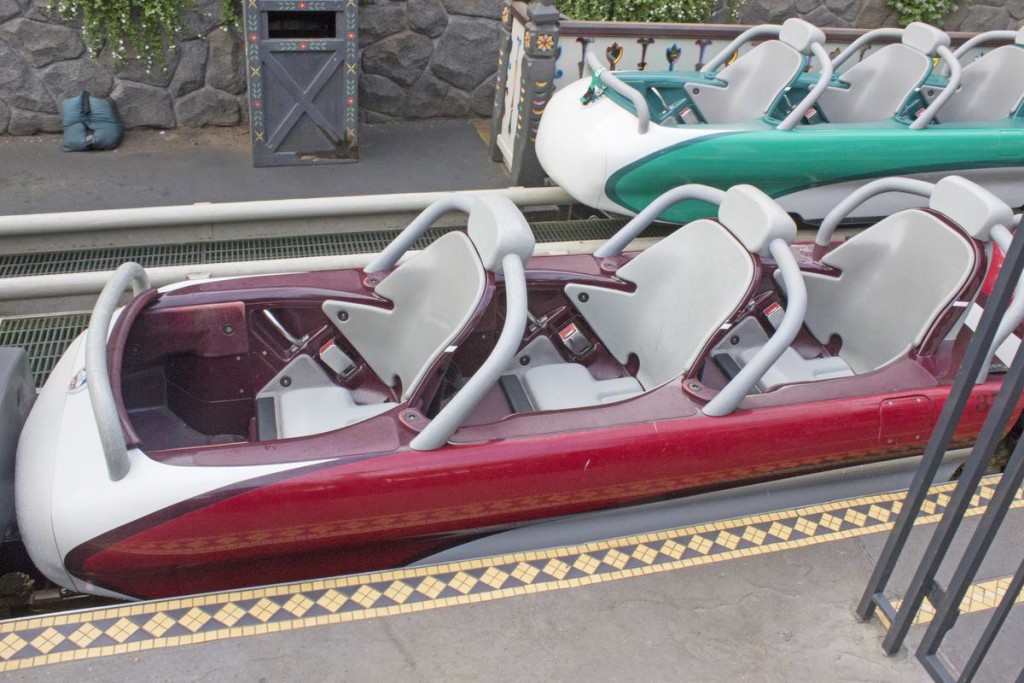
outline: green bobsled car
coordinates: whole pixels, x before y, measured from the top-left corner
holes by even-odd
[[[801,219],[815,222],[855,189],[878,177],[904,176],[933,182],[953,172],[974,181],[1016,208],[1024,203],[1024,31],[996,31],[978,35],[953,52],[944,31],[919,22],[902,29],[880,29],[867,33],[830,60],[824,48],[824,32],[803,20],[790,19],[781,26],[760,26],[747,30],[698,72],[672,71],[608,72],[591,53],[587,58],[594,75],[559,90],[545,109],[538,134],[537,154],[548,175],[581,203],[618,213],[637,213],[667,190],[691,182],[726,188],[741,182],[756,185]],[[909,206],[907,197],[888,193],[863,204],[851,218],[878,217]],[[711,212],[711,206],[690,201],[672,208],[662,218],[680,223]],[[962,67],[959,61],[969,50],[1003,42]],[[764,40],[736,58],[742,44],[758,39]]]

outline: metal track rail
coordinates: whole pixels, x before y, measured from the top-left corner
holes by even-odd
[[[179,206],[0,216],[0,237],[46,234],[51,235],[132,229],[140,226],[169,228],[201,225],[215,225],[272,220],[296,220],[418,212],[449,192],[429,192],[259,201],[199,204]],[[476,190],[458,193],[467,195],[498,194],[506,196],[519,206],[572,203],[572,199],[560,188],[533,188],[515,187],[502,190]]]

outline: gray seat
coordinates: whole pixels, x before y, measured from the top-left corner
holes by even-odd
[[[838,354],[856,374],[871,372],[899,358],[920,345],[952,301],[963,294],[979,268],[972,239],[987,241],[993,224],[1010,221],[1009,209],[998,198],[964,179],[952,175],[937,183],[929,203],[929,210],[910,209],[891,216],[844,242],[822,258],[821,262],[840,271],[839,277],[810,272],[803,273],[809,299],[805,325],[821,344],[827,343],[834,334],[843,340]],[[962,228],[963,232],[950,226],[947,219]]]
[[[375,293],[384,300],[380,306],[334,301],[325,302],[322,309],[377,375],[392,387],[401,387],[401,400],[408,400],[438,358],[463,332],[479,308],[489,281],[487,272],[499,273],[504,255],[516,252],[525,262],[533,252],[534,238],[528,224],[512,203],[499,195],[478,198],[478,207],[470,213],[467,232],[448,232],[411,259],[394,270],[376,286]]]
[[[855,123],[881,121],[895,116],[907,100],[932,72],[932,58],[939,46],[949,46],[949,36],[937,28],[915,21],[905,28],[900,43],[885,46],[872,53],[840,75],[840,85],[832,85],[818,98],[818,106],[830,123]]]
[[[992,50],[963,68],[959,87],[939,110],[938,118],[941,123],[962,122],[978,122],[999,120],[1014,114],[1024,101],[1024,29],[1018,31],[1014,44],[1002,46]]]
[[[800,19],[790,19],[782,24],[778,39],[763,42],[714,75],[716,79],[727,83],[724,87],[700,82],[686,84],[685,89],[707,123],[730,123],[754,120],[768,113],[783,94],[804,70],[812,43],[822,44],[825,39],[823,31]]]
[[[718,220],[703,219],[687,224],[632,259],[616,273],[620,279],[636,286],[632,292],[590,285],[569,284],[564,291],[614,358],[625,365],[634,354],[640,360],[636,377],[597,380],[581,365],[566,370],[565,364],[542,365],[522,373],[522,383],[534,407],[540,410],[571,408],[615,401],[652,390],[680,376],[692,366],[715,333],[747,302],[757,269],[752,254],[764,252],[772,238],[783,237],[790,242],[797,233],[792,219],[778,205],[756,188],[742,185],[730,188],[720,206]]]
[[[301,355],[294,359],[256,395],[257,421],[260,440],[300,437],[339,429],[379,415],[395,407],[397,403],[357,404],[351,391],[333,381],[311,356]]]
[[[501,273],[503,257],[512,253],[526,262],[534,250],[533,232],[514,204],[500,195],[486,195],[474,198],[466,232],[455,231],[446,234],[388,274],[374,289],[380,305],[329,300],[324,302],[322,310],[376,375],[399,393],[400,403],[412,398],[442,354],[458,341],[488,299],[484,294],[494,287],[492,273]],[[261,391],[256,400],[271,398],[278,439],[331,431],[370,418],[392,408],[399,403],[357,404],[351,392],[333,381],[311,358],[298,357]],[[279,378],[289,372],[288,388],[280,386]]]

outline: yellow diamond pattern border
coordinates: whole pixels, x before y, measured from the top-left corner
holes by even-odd
[[[0,622],[0,672],[83,659],[374,618],[580,586],[774,552],[888,531],[899,511],[904,491],[581,545],[438,565],[150,602]],[[964,599],[963,612],[992,609],[1005,592],[1009,577],[976,584]],[[920,516],[915,524],[935,524],[948,503],[955,482],[934,486],[928,495],[927,513]],[[967,515],[982,515],[999,479],[997,475],[984,479]],[[1014,508],[1024,508],[1024,491],[1017,491]],[[917,615],[920,624],[930,620],[928,605]]]
[[[971,584],[960,604],[960,614],[976,613],[993,609],[1003,600],[1012,580],[1012,575]],[[933,620],[936,612],[934,607],[926,597],[913,622],[916,626],[929,623]],[[1014,604],[1024,604],[1024,592],[1020,592],[1014,599]],[[893,609],[897,611],[902,603],[901,599],[892,600]]]

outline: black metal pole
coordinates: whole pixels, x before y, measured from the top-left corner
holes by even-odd
[[[995,537],[1024,479],[1024,440],[1018,442],[993,496],[981,520],[971,537],[962,559],[958,564],[942,599],[936,607],[936,614],[928,628],[917,650],[917,656],[930,672],[938,663],[936,655],[945,635],[953,626],[959,614],[959,606]],[[1024,369],[1024,353],[1019,353],[1013,364],[1015,368],[1019,365]],[[978,644],[983,644],[985,652],[998,631],[998,626],[987,644],[983,641]],[[1015,402],[1020,396],[1019,392],[1011,397]],[[1005,385],[1000,395],[1007,393]],[[969,681],[970,677],[959,679]],[[1014,602],[1012,596],[1008,603]]]
[[[1006,592],[989,621],[984,632],[963,668],[959,680],[965,683],[972,680],[1014,604],[1024,585],[1024,560],[1023,558],[1008,586]]]
[[[1014,287],[1024,269],[1024,241],[1018,234],[1013,239],[976,331],[969,343],[965,358],[955,378],[950,395],[945,403],[899,514],[857,609],[860,619],[869,619],[876,606],[884,597],[883,593],[921,507],[984,364],[1002,316],[1011,298]],[[898,650],[926,593],[931,588],[934,577],[933,565],[945,535],[936,530],[914,581],[896,615],[883,643],[883,649],[890,655]],[[1001,424],[994,425],[991,414],[979,434],[978,442],[990,442],[993,450],[998,440],[992,436],[1001,434]],[[965,478],[977,474],[978,480],[985,467],[972,455],[964,472]],[[953,525],[948,509],[940,524]],[[961,494],[962,502],[969,503],[971,495]],[[1006,411],[1000,411],[996,405],[992,413]],[[953,497],[962,490],[959,486]]]

